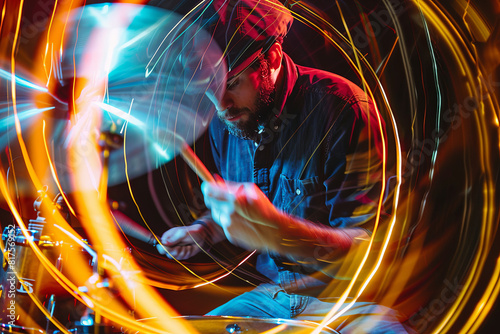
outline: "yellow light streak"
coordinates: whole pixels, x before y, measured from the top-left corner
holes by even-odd
[[[196,288],[207,285],[208,284],[212,284],[217,281],[231,274],[232,274],[232,272],[245,262],[253,255],[256,253],[256,250],[255,250],[252,252],[247,256],[236,266],[225,274],[218,277],[209,281],[207,281],[204,283],[199,284],[193,287]]]
[[[279,325],[269,330],[260,333],[263,334],[274,334],[278,333],[287,329],[288,325],[284,323],[284,324]]]
[[[464,316],[463,312],[472,295],[477,293],[476,288],[480,278],[479,274],[484,267],[492,239],[491,229],[493,228],[493,218],[490,208],[494,208],[494,187],[491,178],[492,173],[490,169],[491,163],[489,156],[483,153],[490,151],[488,139],[485,135],[487,130],[484,117],[474,114],[478,137],[481,141],[479,153],[480,157],[479,162],[486,178],[483,184],[483,193],[486,202],[483,207],[483,218],[481,226],[478,249],[474,258],[470,272],[464,283],[464,287],[453,304],[447,311],[434,330],[438,332],[446,332],[450,330],[456,321]],[[466,65],[472,62],[472,56],[465,45],[459,46],[458,41],[463,42],[459,33],[440,9],[432,3],[427,3],[416,1],[431,23],[436,26],[455,56],[457,65],[468,79],[468,82],[474,82],[474,76]],[[488,309],[484,307],[479,307],[470,315],[462,328],[460,333],[469,333],[472,328],[476,328],[480,325],[477,321],[485,317],[484,311]],[[493,291],[498,293],[498,289],[494,289],[498,277],[492,277],[480,300],[479,305],[486,305],[487,300],[495,299],[497,295],[492,295]],[[497,267],[494,272],[499,272]]]
[[[347,297],[349,292],[353,287],[355,282],[368,258],[371,249],[373,245],[373,239],[378,228],[378,223],[380,216],[381,202],[379,202],[376,221],[373,231],[373,235],[370,241],[362,261],[348,287],[342,295],[338,303],[337,303],[323,320],[321,324],[313,333],[317,333],[326,326],[327,321],[332,321],[340,315],[333,315],[337,312],[343,302]],[[383,250],[376,261],[376,266],[367,277],[357,295],[359,296],[366,287],[368,283],[375,274],[382,261],[384,253],[387,248],[396,221],[395,218],[391,220],[388,233],[382,242],[383,246],[382,247]],[[398,183],[397,187],[399,190],[400,182],[400,174],[401,170],[400,165],[400,146],[398,142],[397,162],[398,166]],[[383,150],[383,157],[382,161],[384,165],[382,169],[384,174],[383,179],[385,180],[386,145],[384,137]],[[355,52],[359,67],[361,66],[358,58],[359,51],[353,46],[352,37],[351,40],[351,44]],[[377,115],[381,132],[383,133],[381,126],[380,117],[379,113],[377,111]],[[295,18],[303,19],[301,16],[294,12],[292,12]],[[377,77],[373,70],[369,66],[370,72],[375,78]],[[361,76],[363,87],[366,87],[363,75]],[[335,43],[331,37],[325,34],[325,37],[329,38],[331,42]],[[321,31],[314,23],[308,22],[311,25]],[[360,54],[359,57],[366,62],[365,58]],[[348,306],[341,312],[344,312],[352,306]],[[344,50],[342,51],[347,59],[348,58]],[[373,99],[373,94],[369,91],[372,99]],[[332,25],[325,21],[324,22],[331,26]],[[399,196],[399,191],[396,192]],[[383,199],[380,196],[380,201]],[[396,211],[397,207],[393,209]],[[349,33],[348,29],[345,30]],[[336,29],[332,27],[335,31]]]
[[[7,3],[6,0],[3,4],[2,8],[2,12],[0,22],[0,30],[1,32],[3,27],[5,16]]]
[[[54,167],[47,144],[47,142],[45,132],[45,124],[46,126],[45,120],[42,120],[43,124],[43,141],[45,149],[46,155],[49,161],[49,166],[54,180],[60,193],[69,209],[71,213],[75,216],[76,216],[76,214],[72,206],[66,196],[66,195],[61,186],[57,175],[57,172]]]
[[[49,24],[47,30],[47,35],[45,51],[42,63],[43,63],[43,66],[47,80],[47,83],[50,77],[50,73],[52,72],[52,66],[50,66],[50,70],[48,72],[46,62],[50,44],[49,41],[49,36],[50,36],[53,23],[55,16],[56,10],[58,6],[58,0],[55,0],[54,7],[52,13],[52,14],[49,20]]]

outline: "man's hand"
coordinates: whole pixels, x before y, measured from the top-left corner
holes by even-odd
[[[207,207],[211,210],[213,220],[223,229],[228,240],[232,243],[247,249],[277,249],[281,240],[279,229],[283,214],[277,210],[269,200],[255,184],[251,183],[243,183],[223,182],[222,181],[214,183],[203,182],[202,189]]]
[[[160,254],[167,254],[167,256],[180,260],[185,260],[199,253],[206,244],[206,240],[207,234],[203,225],[199,224],[193,224],[195,225],[187,226],[175,227],[168,230],[160,238],[162,246],[157,247]]]
[[[289,216],[277,209],[254,183],[238,183],[219,181],[214,183],[202,183],[202,189],[207,207],[211,210],[212,218],[223,230],[226,237],[230,242],[246,249],[271,250],[285,256],[289,256],[316,261],[328,262],[342,257],[350,248],[354,239],[362,239],[368,237],[365,230],[357,228],[336,228],[320,225],[295,217]]]

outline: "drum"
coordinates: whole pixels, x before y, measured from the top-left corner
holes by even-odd
[[[307,321],[303,321],[284,319],[265,319],[245,317],[219,316],[182,316],[181,319],[187,320],[190,325],[198,332],[202,334],[228,334],[232,333],[237,334],[277,333],[286,334],[311,333],[319,324]],[[319,333],[326,334],[339,334],[334,330],[329,328],[325,328]],[[148,325],[154,326],[154,321],[148,320],[144,322]],[[168,328],[164,331],[168,332]]]
[[[33,301],[29,294],[36,297],[49,313],[64,324],[80,318],[80,313],[85,310],[84,305],[77,302],[50,274],[39,261],[29,245],[27,237],[23,235],[21,229],[11,226],[5,228],[2,237],[4,248],[2,258],[2,269],[0,273],[0,305],[5,305],[0,312],[0,322],[5,325],[13,325],[48,329],[52,327],[44,314]],[[40,235],[40,229],[28,229],[28,237],[37,244],[45,257],[63,274],[67,275],[66,263],[80,257],[90,269],[92,263],[92,257],[83,249],[70,244],[54,241],[48,236]]]

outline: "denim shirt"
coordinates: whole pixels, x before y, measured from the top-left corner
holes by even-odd
[[[229,134],[220,120],[216,117],[209,126],[211,145],[215,163],[223,179],[238,182],[254,182],[278,209],[286,213],[315,223],[339,228],[348,227],[360,227],[370,230],[380,194],[382,174],[381,170],[382,142],[384,125],[376,113],[376,109],[370,99],[361,89],[346,79],[329,72],[298,66],[284,53],[282,68],[285,74],[283,91],[276,97],[274,113],[257,141],[241,139]],[[281,255],[263,252],[257,258],[257,270],[282,287],[289,293],[316,294],[307,292],[323,287],[336,274],[327,272],[312,275],[312,271],[304,261],[297,262]]]

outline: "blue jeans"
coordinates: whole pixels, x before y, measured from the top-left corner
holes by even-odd
[[[274,318],[315,321],[320,322],[329,311],[333,308],[336,298],[319,299],[314,297],[286,293],[280,286],[275,284],[266,283],[260,285],[256,288],[237,297],[208,313],[209,316],[231,316],[265,318]],[[395,311],[387,307],[367,302],[356,302],[348,311],[329,325],[329,327],[343,334],[350,333],[378,333],[382,334],[397,333],[415,333],[414,331],[404,326],[399,320]]]

